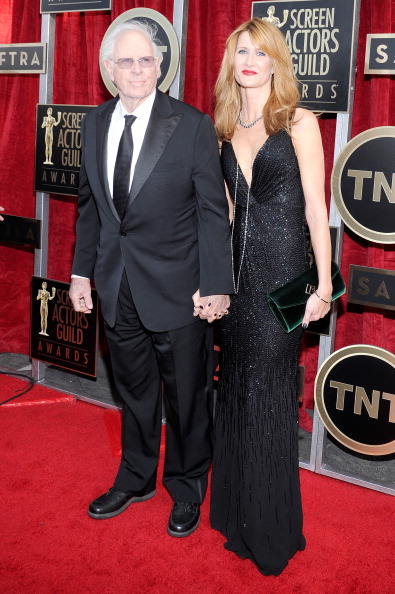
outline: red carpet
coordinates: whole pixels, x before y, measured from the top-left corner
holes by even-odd
[[[172,501],[159,482],[157,496],[148,502],[133,505],[117,518],[99,521],[90,519],[86,513],[87,503],[111,485],[119,460],[120,416],[118,412],[74,400],[66,395],[35,385],[30,392],[0,407],[1,472],[0,551],[0,592],[15,594],[123,593],[216,594],[296,593],[305,594],[337,593],[344,594],[394,594],[395,498],[390,496],[301,470],[307,548],[293,559],[278,578],[261,576],[250,561],[244,561],[224,549],[222,536],[210,529],[208,519],[208,497],[202,507],[202,520],[199,529],[187,539],[175,539],[167,535],[166,526]],[[0,379],[0,403],[11,397],[22,384],[21,380],[2,375]]]

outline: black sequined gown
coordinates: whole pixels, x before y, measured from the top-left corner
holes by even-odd
[[[248,186],[238,165],[231,143],[224,142],[221,155],[223,171],[231,196],[235,196],[237,179],[237,194],[233,240],[233,252],[235,283],[239,285],[238,294],[232,296],[230,314],[221,321],[221,375],[215,411],[214,452],[210,519],[211,525],[226,537],[225,547],[243,558],[250,558],[264,575],[279,575],[295,552],[304,548],[298,462],[298,407],[297,384],[298,354],[302,332],[300,328],[286,335],[267,307],[265,295],[307,269],[304,200],[296,156],[290,137],[282,131],[267,139],[255,158],[249,200],[247,229],[245,228],[247,205]]]

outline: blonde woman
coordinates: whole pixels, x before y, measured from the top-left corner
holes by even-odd
[[[302,273],[307,267],[306,221],[308,226],[319,274],[318,292],[308,299],[302,327],[322,317],[329,311],[332,289],[330,273],[330,238],[324,194],[324,158],[318,123],[314,114],[298,106],[299,94],[290,54],[283,35],[276,26],[255,18],[236,29],[227,40],[225,53],[216,86],[215,122],[221,149],[221,159],[231,209],[233,252],[234,295],[229,313],[221,322],[221,377],[216,406],[211,511],[211,525],[226,537],[225,547],[243,558],[251,559],[263,575],[279,575],[297,551],[304,549],[298,463],[298,411],[297,382],[298,356],[303,329],[299,327],[288,335],[282,330],[266,305],[266,294]]]

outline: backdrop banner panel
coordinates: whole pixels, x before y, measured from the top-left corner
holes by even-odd
[[[41,0],[40,9],[40,13],[56,13],[71,12],[90,11],[111,10],[112,0]]]
[[[291,53],[296,75],[301,84],[301,103],[304,107],[321,112],[348,112],[350,104],[350,89],[351,85],[356,7],[356,0],[281,0],[272,2],[252,2],[252,16],[261,18],[279,27],[285,37]]]
[[[30,357],[81,374],[96,377],[96,366],[98,335],[98,300],[96,291],[92,290],[93,311],[90,315],[74,311],[69,296],[69,284],[50,279],[32,276],[31,293],[31,328]]]
[[[315,383],[315,397],[316,409],[327,432],[322,453],[322,464],[323,474],[336,473],[341,478],[347,476],[353,482],[390,493],[395,494],[395,355],[386,350],[372,345],[359,344],[346,347],[332,353],[319,369]]]
[[[35,167],[35,191],[78,196],[79,172],[81,162],[81,136],[80,132],[82,120],[93,106],[79,105],[57,105],[38,104],[36,116],[36,144]]]

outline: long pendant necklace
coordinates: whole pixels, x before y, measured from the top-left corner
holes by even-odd
[[[243,241],[243,245],[237,278],[237,283],[235,277],[234,254],[234,229],[236,212],[237,198],[237,194],[239,174],[239,166],[237,161],[236,170],[236,178],[234,196],[233,218],[232,222],[231,241],[231,255],[232,261],[233,281],[234,293],[237,294],[239,290],[241,270],[245,252],[246,246],[247,230],[247,226],[249,210],[250,187],[248,184],[248,190],[247,194],[246,207],[245,223]]]
[[[241,118],[241,114],[242,112],[240,110],[239,118],[239,122],[241,126],[247,129],[251,128],[253,126],[259,121],[263,118],[263,114],[251,122],[249,123],[244,123]]]
[[[234,200],[233,215],[231,235],[231,255],[232,261],[233,281],[234,293],[237,294],[239,290],[241,270],[245,254],[246,246],[249,211],[250,195],[252,181],[252,174],[251,176],[251,184],[249,185],[246,179],[247,186],[248,188],[246,202],[246,210],[243,240],[243,244],[238,273],[236,282],[235,276],[234,257],[233,253],[234,239],[234,229],[236,212],[238,183],[240,170],[235,150],[234,151],[236,162],[236,177],[234,195]],[[260,137],[259,137],[253,150],[251,164],[251,175],[253,172],[253,167],[257,153],[260,151],[257,151]]]

